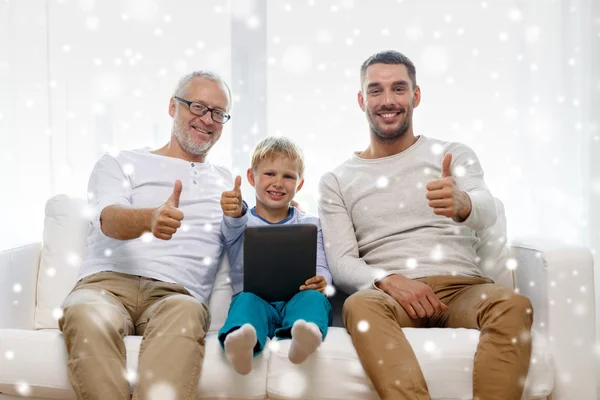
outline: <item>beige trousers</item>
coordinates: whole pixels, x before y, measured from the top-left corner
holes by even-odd
[[[448,310],[438,317],[427,319],[411,319],[397,301],[382,291],[372,289],[358,292],[348,298],[344,304],[343,313],[344,321],[363,366],[382,400],[424,400],[430,398],[425,380],[414,353],[402,331],[403,327],[425,328],[432,327],[469,328],[480,330],[480,337],[474,361],[473,374],[473,399],[478,400],[520,400],[529,368],[531,349],[531,330],[533,315],[531,303],[527,298],[506,287],[494,284],[488,278],[478,278],[442,276],[417,279],[428,285],[442,302],[448,306]],[[357,328],[360,321],[367,321],[370,327],[365,333]]]
[[[138,276],[112,272],[101,272],[81,279],[63,303],[63,315],[59,322],[59,328],[63,332],[68,354],[68,372],[70,380],[78,399],[126,400],[130,398],[129,381],[135,381],[134,399],[195,399],[204,353],[204,339],[210,320],[207,306],[194,298],[183,286]],[[127,335],[142,335],[137,374],[126,370],[126,350],[123,338]]]

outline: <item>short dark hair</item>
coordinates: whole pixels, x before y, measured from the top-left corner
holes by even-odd
[[[362,88],[366,78],[366,72],[368,67],[375,64],[392,64],[405,65],[408,71],[408,74],[411,81],[413,89],[416,88],[416,69],[412,61],[406,56],[398,51],[390,50],[385,50],[377,53],[371,56],[364,61],[361,67],[360,74],[360,83]]]

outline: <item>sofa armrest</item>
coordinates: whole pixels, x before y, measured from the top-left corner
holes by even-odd
[[[555,380],[553,399],[597,399],[597,376],[595,351],[596,335],[593,257],[588,248],[543,239],[535,238],[518,240],[511,243],[511,255],[517,262],[517,267],[514,272],[515,288],[531,300],[534,310],[534,329],[547,337],[553,355],[555,371]]]
[[[36,289],[41,250],[42,244],[38,242],[0,252],[0,329],[24,329],[29,330],[33,329],[36,300]]]

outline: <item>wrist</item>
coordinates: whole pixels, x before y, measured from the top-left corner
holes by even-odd
[[[153,228],[153,223],[155,214],[158,213],[159,207],[155,208],[151,208],[143,209],[141,211],[142,221],[142,225],[144,229],[144,231],[149,231],[151,232]]]
[[[459,211],[457,214],[457,219],[461,222],[467,219],[471,213],[472,205],[469,195],[465,192],[463,190],[462,194],[463,196],[461,203],[464,206]]]
[[[389,278],[393,275],[389,275],[375,282],[375,286],[381,290],[385,292],[386,292],[389,285]]]

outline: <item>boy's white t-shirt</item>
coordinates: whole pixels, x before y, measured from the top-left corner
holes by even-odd
[[[223,247],[223,242],[220,227],[223,214],[220,205],[221,193],[234,185],[229,169],[206,162],[201,163],[153,154],[147,148],[133,151],[124,151],[115,156],[104,154],[96,164],[91,175],[88,188],[88,197],[95,216],[89,232],[86,258],[80,269],[79,279],[101,271],[112,271],[142,276],[166,282],[182,284],[197,300],[207,303],[210,296]],[[149,232],[136,239],[123,241],[108,237],[101,231],[99,217],[103,209],[111,204],[140,208],[159,207],[170,197],[177,179],[182,180],[182,191],[178,208],[185,214],[181,226],[170,240],[157,239]]]

